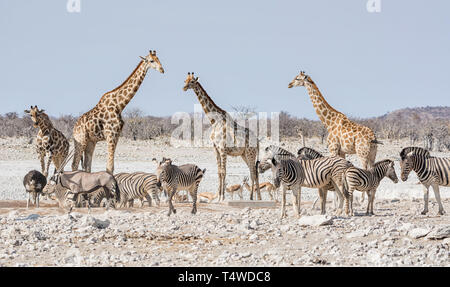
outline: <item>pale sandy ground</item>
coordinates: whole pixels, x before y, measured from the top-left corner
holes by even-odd
[[[450,232],[450,215],[436,216],[437,206],[432,191],[430,195],[430,211],[428,215],[419,215],[423,207],[422,186],[416,184],[417,178],[412,173],[408,181],[395,184],[385,179],[377,191],[374,216],[364,216],[365,206],[356,206],[357,215],[353,218],[335,217],[331,193],[326,211],[332,224],[324,226],[302,226],[288,206],[288,218],[280,222],[278,208],[242,209],[216,203],[201,203],[197,215],[190,215],[190,203],[176,204],[177,214],[167,217],[167,207],[164,201],[161,207],[149,207],[106,211],[102,208],[97,208],[88,216],[85,209],[77,209],[69,216],[51,202],[44,202],[40,209],[24,207],[26,196],[22,183],[23,176],[31,169],[41,169],[33,146],[27,139],[0,139],[0,249],[0,266],[61,266],[65,265],[88,266],[301,266],[310,265],[353,266],[450,266],[449,242]],[[207,170],[199,191],[217,192],[217,170],[214,152],[211,148],[177,148],[169,146],[166,140],[135,142],[121,139],[116,154],[115,172],[130,171],[154,172],[155,166],[150,160],[155,157],[169,156],[177,164],[194,163]],[[229,158],[227,183],[232,184],[238,183],[249,173],[241,158]],[[379,149],[377,160],[390,158],[398,161],[398,153],[406,143],[386,141]],[[319,214],[319,210],[311,210],[312,202],[317,196],[317,190],[302,189],[302,218]],[[106,163],[106,150],[103,142],[97,146],[92,170],[103,170]],[[450,194],[447,188],[440,188],[445,210],[450,213]],[[309,140],[307,144],[326,154],[326,148],[315,140]],[[285,148],[295,153],[300,144],[294,141],[285,142]],[[450,157],[450,152],[438,153],[433,151],[432,155]],[[349,156],[350,161],[359,166],[355,156]],[[260,181],[271,180],[270,171]],[[268,196],[263,193],[263,199],[268,200]],[[248,192],[243,195],[248,200]],[[399,175],[398,162],[396,166]]]

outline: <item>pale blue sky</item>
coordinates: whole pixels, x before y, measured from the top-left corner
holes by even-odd
[[[192,91],[182,92],[182,86],[187,72],[195,71],[205,89],[218,105],[227,110],[236,105],[253,106],[260,111],[270,112],[284,110],[296,116],[317,119],[305,89],[301,88],[288,89],[287,85],[300,70],[305,70],[317,84],[330,104],[350,116],[365,117],[381,115],[392,110],[405,107],[450,105],[450,0],[381,0],[382,8],[381,13],[367,13],[366,0],[326,1],[210,1],[136,1],[81,0],[81,13],[67,13],[65,0],[0,0],[0,94],[1,100],[0,113],[15,111],[21,113],[26,108],[35,104],[45,109],[52,115],[68,114],[79,115],[95,105],[103,93],[113,89],[125,80],[149,49],[155,49],[166,72],[162,74],[154,70],[150,70],[140,89],[128,107],[140,107],[147,115],[170,115],[178,111],[192,112],[198,101]]]

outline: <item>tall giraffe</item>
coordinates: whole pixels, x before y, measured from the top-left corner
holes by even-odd
[[[42,172],[46,178],[48,175],[51,162],[53,162],[56,169],[59,169],[68,154],[69,148],[69,143],[65,136],[58,130],[54,127],[47,114],[43,110],[39,110],[37,106],[31,106],[29,110],[25,110],[24,112],[30,115],[33,122],[33,126],[39,129],[36,140],[36,146],[40,159]],[[45,164],[45,156],[48,156],[47,166]]]
[[[372,167],[376,158],[377,148],[377,144],[382,144],[377,141],[373,131],[367,127],[356,123],[350,120],[342,113],[336,110],[328,104],[311,78],[302,71],[294,80],[289,83],[288,88],[299,86],[305,86],[307,90],[314,107],[319,118],[326,127],[328,131],[328,136],[327,141],[329,152],[333,155],[337,155],[345,158],[345,154],[357,154],[363,168]]]
[[[257,170],[259,150],[259,142],[250,130],[237,124],[228,113],[216,105],[203,88],[198,81],[198,77],[194,77],[194,73],[188,73],[183,90],[193,89],[205,113],[211,124],[211,131],[210,138],[214,146],[218,168],[219,186],[218,191],[219,197],[219,201],[225,199],[225,191],[226,185],[225,181],[226,175],[226,164],[227,156],[241,156],[244,161],[247,165],[250,171],[252,188],[249,199],[253,200],[253,191],[257,190],[257,199],[261,201],[261,196],[259,186],[259,180]],[[256,146],[251,146],[250,138],[254,137]]]
[[[104,94],[96,106],[92,109],[81,116],[77,121],[73,129],[74,145],[74,156],[72,164],[72,171],[78,170],[79,163],[84,153],[83,171],[91,172],[92,156],[97,142],[106,140],[108,148],[108,160],[106,170],[112,174],[114,169],[114,156],[117,145],[124,123],[120,114],[136,93],[144,79],[149,67],[159,71],[164,74],[164,70],[156,54],[156,51],[150,51],[146,57],[139,57],[142,59],[130,76],[118,87],[111,91]]]

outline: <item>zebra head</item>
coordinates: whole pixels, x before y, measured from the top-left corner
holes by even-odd
[[[288,88],[290,88],[298,86],[305,86],[307,82],[308,83],[313,83],[309,76],[304,73],[306,72],[302,71],[289,83]]]
[[[390,179],[395,183],[398,183],[398,178],[396,174],[394,166],[394,162],[390,160],[389,161],[389,165],[387,167],[386,176]]]
[[[156,158],[154,158],[151,160],[157,164],[156,172],[155,173],[157,181],[157,183],[156,183],[159,189],[161,186],[161,178],[164,178],[165,174],[166,171],[165,171],[168,166],[172,165],[172,161],[170,158],[166,158],[164,156],[160,162],[158,162]]]
[[[404,183],[408,178],[410,171],[411,173],[412,167],[412,162],[411,157],[413,154],[413,152],[409,152],[400,162],[401,172],[401,179]]]

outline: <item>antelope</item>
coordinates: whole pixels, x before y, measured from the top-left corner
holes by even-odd
[[[268,182],[264,182],[259,185],[260,192],[265,191],[269,194],[271,200],[274,200],[274,194],[275,196],[275,201],[278,202],[277,193],[278,190],[272,183]],[[251,191],[251,188],[248,183],[248,177],[245,177],[243,182],[243,186],[249,191]]]

